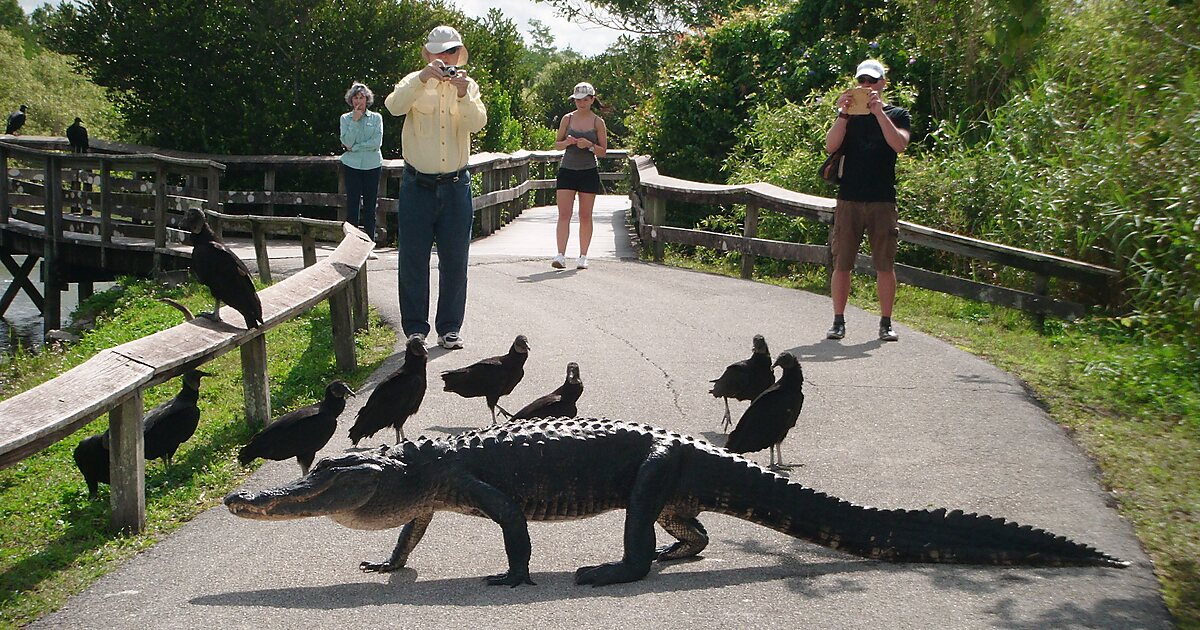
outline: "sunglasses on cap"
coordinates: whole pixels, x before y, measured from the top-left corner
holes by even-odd
[[[865,75],[861,75],[856,78],[857,83],[866,83],[872,85],[876,84],[882,79]]]

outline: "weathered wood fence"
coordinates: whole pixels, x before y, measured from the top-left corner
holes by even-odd
[[[259,329],[246,329],[201,318],[190,320],[164,331],[102,351],[80,365],[47,382],[0,402],[0,469],[36,453],[77,430],[105,412],[110,416],[110,465],[112,524],[119,529],[141,531],[145,525],[143,414],[143,391],[198,367],[237,347],[241,352],[246,420],[259,427],[270,419],[266,331],[305,312],[327,298],[330,302],[335,359],[338,369],[346,372],[356,367],[354,340],[355,319],[353,294],[357,281],[365,279],[365,262],[374,244],[361,231],[346,225],[342,242],[330,256],[259,292],[263,307],[264,324]],[[232,307],[223,307],[220,317],[227,322],[241,321]]]
[[[832,268],[830,246],[765,240],[757,237],[759,212],[765,210],[801,217],[829,225],[833,224],[835,200],[791,191],[770,184],[722,185],[696,182],[660,175],[650,157],[634,156],[631,177],[632,205],[641,239],[652,247],[655,260],[661,260],[666,242],[742,253],[742,277],[751,278],[757,256],[822,265]],[[1059,278],[1089,286],[1102,293],[1120,274],[1117,270],[1069,259],[975,239],[901,221],[899,240],[979,261],[984,261],[1031,272],[1034,279],[1032,291],[1005,287],[952,276],[901,264],[896,264],[896,276],[900,282],[978,301],[1001,305],[1041,315],[1074,318],[1083,314],[1088,306],[1048,294],[1049,278]],[[746,216],[742,236],[666,226],[666,204],[668,200],[697,204],[727,205],[746,204]],[[869,257],[859,255],[854,269],[861,273],[874,273]]]

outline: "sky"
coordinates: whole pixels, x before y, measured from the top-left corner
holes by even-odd
[[[554,9],[547,4],[530,0],[449,0],[465,14],[472,17],[483,17],[491,7],[499,8],[505,16],[514,22],[518,30],[524,34],[528,43],[529,19],[537,19],[548,25],[555,39],[554,46],[560,49],[570,48],[586,56],[591,56],[603,52],[620,36],[621,32],[588,24],[574,24],[556,15]],[[22,8],[27,14],[48,1],[46,0],[18,0]]]

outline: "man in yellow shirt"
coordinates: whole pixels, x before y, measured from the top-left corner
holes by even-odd
[[[464,346],[460,333],[465,313],[468,252],[473,221],[473,212],[469,169],[470,135],[486,126],[486,112],[477,83],[463,69],[469,54],[456,29],[440,25],[431,31],[421,53],[428,65],[404,77],[385,100],[385,106],[394,116],[405,116],[402,133],[402,154],[406,165],[400,188],[398,204],[399,298],[404,334],[424,339],[429,333],[429,284],[431,248],[436,242],[439,262],[439,293],[435,324],[441,346],[450,350]]]

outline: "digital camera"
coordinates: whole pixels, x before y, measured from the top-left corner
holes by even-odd
[[[459,69],[457,66],[452,65],[443,66],[443,72],[444,76],[451,77],[455,76]]]

